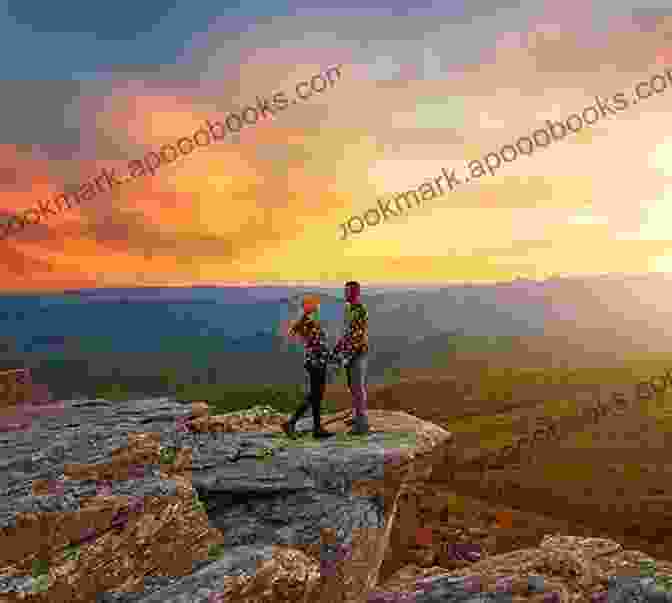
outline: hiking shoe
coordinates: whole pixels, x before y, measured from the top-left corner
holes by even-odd
[[[357,416],[353,418],[353,425],[352,430],[347,435],[368,435],[369,433],[368,416]]]
[[[331,437],[335,435],[334,433],[325,430],[320,428],[320,429],[313,432],[313,437],[317,439],[322,439]]]
[[[288,438],[295,439],[296,437],[295,425],[290,422],[284,422],[281,426],[283,431]]]

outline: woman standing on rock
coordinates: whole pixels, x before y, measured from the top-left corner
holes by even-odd
[[[287,422],[282,425],[283,432],[290,437],[295,437],[295,425],[308,407],[312,405],[313,423],[313,437],[318,438],[325,438],[335,435],[323,429],[321,425],[321,405],[325,390],[327,373],[327,363],[330,355],[327,343],[327,336],[326,332],[319,322],[319,309],[320,301],[318,296],[306,296],[303,301],[303,313],[300,319],[290,326],[287,333],[290,338],[302,338],[304,346],[304,366],[309,384],[308,392],[304,401]]]

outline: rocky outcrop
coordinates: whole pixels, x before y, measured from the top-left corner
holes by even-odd
[[[446,431],[402,413],[388,413],[369,437],[355,442],[339,437],[324,441],[293,442],[280,437],[276,419],[253,423],[260,431],[231,431],[231,419],[209,416],[207,403],[185,405],[165,399],[118,403],[90,400],[14,409],[18,421],[6,421],[0,439],[1,474],[0,523],[0,601],[31,600],[96,601],[208,601],[227,592],[256,601],[271,600],[363,601],[375,583],[393,523],[399,494],[406,481],[430,475],[434,448],[450,436]],[[288,571],[302,561],[304,571]]]
[[[149,603],[175,602],[308,603],[399,601],[481,603],[488,601],[626,602],[671,600],[652,579],[640,578],[640,563],[650,558],[608,540],[555,536],[544,538],[539,547],[481,559],[460,570],[406,566],[383,584],[378,584],[379,569],[390,544],[408,542],[422,526],[411,495],[420,482],[427,480],[449,451],[450,433],[402,412],[370,411],[371,436],[315,441],[308,437],[291,442],[279,436],[280,417],[269,412],[211,416],[207,403],[182,404],[164,398],[118,403],[96,400],[14,407],[0,436],[0,601],[109,601]],[[658,562],[658,575],[672,575],[672,564]]]
[[[103,400],[48,405],[34,409],[17,408],[17,415],[24,417],[14,425],[28,425],[23,429],[7,429],[0,438],[2,464],[0,510],[1,543],[0,554],[0,586],[3,600],[33,599],[38,600],[91,601],[107,590],[142,591],[145,576],[177,576],[192,572],[195,564],[207,558],[208,547],[221,541],[221,535],[208,525],[207,517],[194,504],[191,485],[182,474],[189,464],[188,451],[182,451],[169,460],[160,448],[162,437],[174,436],[176,418],[188,418],[191,409],[182,405],[150,401],[117,406]],[[30,577],[31,571],[41,577],[35,580]]]
[[[439,567],[424,569],[412,565],[401,570],[370,594],[370,603],[407,600],[411,595],[416,603],[428,603],[436,601],[451,601],[463,603],[481,603],[485,601],[581,603],[639,603],[672,601],[672,595],[655,578],[642,576],[642,568],[652,559],[642,552],[624,550],[620,544],[607,539],[549,535],[536,548],[524,549],[492,557],[472,564],[467,568],[451,572]],[[657,577],[672,575],[672,563],[655,561]]]

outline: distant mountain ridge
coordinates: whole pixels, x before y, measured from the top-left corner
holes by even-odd
[[[168,366],[182,371],[181,379],[258,380],[301,381],[301,351],[289,347],[280,330],[282,321],[293,317],[304,293],[319,293],[322,299],[322,318],[332,345],[343,329],[342,289],[270,287],[248,288],[204,287],[200,288],[106,289],[58,295],[0,297],[0,367],[32,366],[64,384],[86,381],[87,375],[147,376],[148,383]],[[612,275],[588,278],[556,278],[543,282],[520,280],[496,285],[455,285],[432,289],[407,291],[368,291],[365,282],[363,300],[370,312],[371,380],[380,377],[387,367],[425,366],[440,358],[447,363],[455,354],[498,355],[509,362],[536,362],[537,357],[549,362],[578,362],[580,358],[610,357],[633,349],[667,351],[672,343],[672,280],[664,275],[619,276]]]

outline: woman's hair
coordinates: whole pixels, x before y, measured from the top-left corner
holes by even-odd
[[[304,311],[313,310],[320,305],[320,300],[319,296],[315,295],[308,295],[303,298],[303,307]]]

